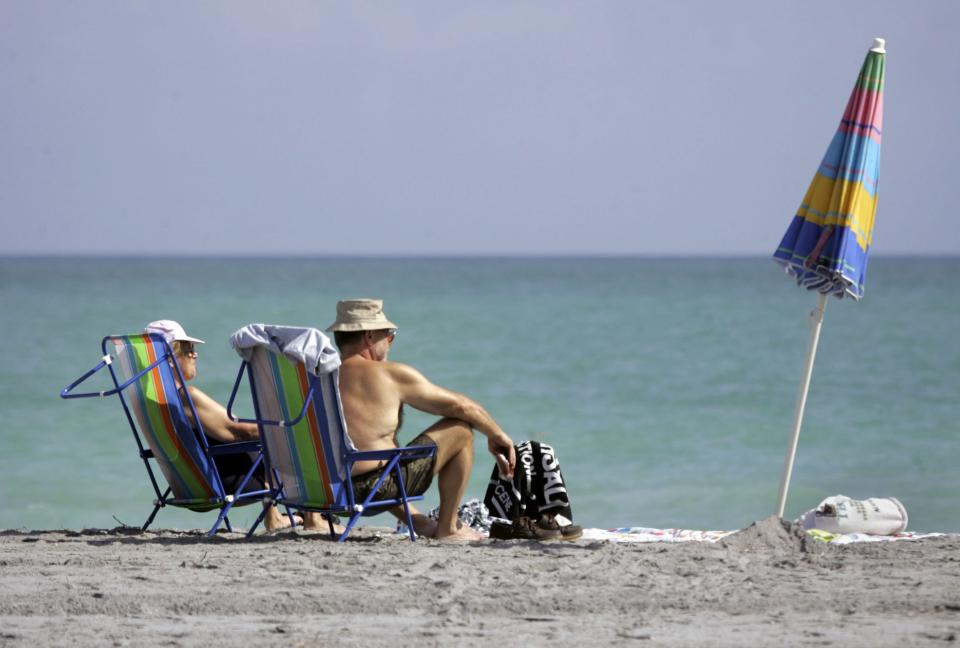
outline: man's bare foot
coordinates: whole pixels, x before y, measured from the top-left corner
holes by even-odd
[[[412,523],[416,535],[426,537],[434,537],[437,530],[437,521],[422,513],[412,504],[408,504]],[[406,513],[403,507],[399,505],[388,509],[391,514],[395,516],[400,523],[405,524],[407,523]]]
[[[428,516],[421,513],[412,513],[411,518],[414,530],[418,536],[429,537],[435,537],[437,530],[437,522]]]
[[[289,528],[291,526],[289,517],[280,513],[279,509],[274,505],[268,509],[264,519],[265,526],[268,531],[272,531],[285,528]],[[293,515],[294,524],[298,526],[303,524],[302,518],[298,515]]]
[[[465,525],[452,532],[441,533],[439,527],[434,538],[441,541],[450,542],[465,542],[483,540],[487,538],[484,535]]]
[[[304,512],[304,530],[328,532],[330,527],[328,521],[323,518],[321,514],[314,512]],[[345,527],[334,522],[333,526],[334,534],[339,535],[345,531]]]

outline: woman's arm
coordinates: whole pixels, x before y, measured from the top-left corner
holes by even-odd
[[[258,428],[256,424],[235,422],[228,417],[226,408],[194,386],[188,386],[189,393],[199,418],[201,427],[207,436],[223,442],[229,442],[249,440],[259,438]],[[190,417],[190,409],[186,407],[187,413]]]

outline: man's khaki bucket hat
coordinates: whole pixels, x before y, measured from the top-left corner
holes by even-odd
[[[371,299],[340,300],[337,304],[337,320],[326,329],[328,332],[345,331],[343,332],[389,329],[398,329],[397,325],[387,319],[383,311],[383,301]]]

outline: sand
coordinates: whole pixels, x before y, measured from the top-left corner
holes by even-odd
[[[525,646],[644,645],[713,646],[775,645],[850,646],[958,645],[960,625],[960,538],[951,536],[912,541],[836,546],[813,542],[797,528],[770,517],[718,543],[623,544],[585,540],[544,544],[505,540],[453,545],[424,539],[414,543],[381,529],[365,528],[341,546],[320,534],[285,531],[248,540],[225,532],[209,540],[200,532],[157,531],[140,534],[126,529],[73,531],[0,531],[0,645],[124,646],[129,645],[195,646],[208,645],[324,646],[441,645]]]

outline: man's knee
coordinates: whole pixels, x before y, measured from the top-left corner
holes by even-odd
[[[450,422],[452,433],[455,437],[458,445],[472,450],[474,436],[472,428],[468,423],[458,419],[445,419]]]
[[[439,421],[426,432],[438,445],[451,446],[458,448],[467,448],[472,449],[473,445],[473,431],[470,425],[462,420],[450,418],[444,418]]]
[[[472,452],[474,443],[474,435],[472,427],[468,424],[464,423],[462,427],[463,442],[464,448]]]

